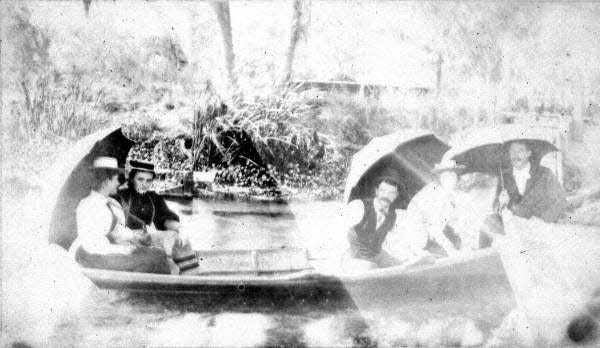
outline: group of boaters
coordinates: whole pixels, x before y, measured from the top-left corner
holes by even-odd
[[[121,185],[120,176],[125,170],[118,167],[117,158],[100,156],[94,159],[91,168],[93,176],[91,191],[88,196],[81,200],[76,209],[77,237],[69,249],[79,263],[86,267],[124,271],[171,274],[183,274],[191,272],[198,268],[198,261],[189,241],[182,233],[178,215],[170,210],[162,197],[150,189],[156,175],[153,163],[131,160],[128,175],[126,188],[118,189]]]
[[[156,175],[153,163],[130,160],[126,188],[119,189],[124,169],[119,168],[116,158],[99,156],[92,162],[93,183],[89,195],[80,202],[76,210],[78,236],[70,249],[76,260],[85,267],[125,271],[171,274],[182,274],[198,272],[198,261],[189,241],[182,233],[178,215],[170,209],[162,197],[150,189]],[[457,184],[465,167],[454,161],[444,159],[433,168],[436,180],[427,185],[413,197],[401,219],[397,215],[393,202],[398,198],[401,183],[391,176],[381,177],[375,184],[373,198],[354,200],[345,207],[344,218],[350,248],[341,261],[343,268],[355,272],[401,264],[406,261],[383,250],[382,246],[389,232],[401,224],[404,231],[410,231],[411,238],[404,238],[405,248],[411,256],[428,257],[435,253],[450,256],[461,251],[461,241],[456,222]],[[512,142],[508,150],[511,167],[502,173],[503,185],[498,187],[494,201],[497,212],[505,208],[518,216],[526,218],[536,217],[547,222],[557,222],[565,213],[567,204],[564,190],[549,169],[532,160],[532,151],[525,142]],[[485,228],[490,226],[483,223],[479,240],[489,239],[489,233],[485,233]]]
[[[401,184],[392,177],[381,177],[374,188],[374,197],[369,199],[358,199],[349,203],[344,214],[350,248],[343,258],[342,264],[346,271],[359,272],[370,269],[398,265],[407,260],[392,256],[381,247],[390,231],[395,232],[399,224],[404,232],[410,232],[410,238],[403,238],[404,258],[434,257],[433,255],[453,255],[461,251],[461,240],[457,225],[457,183],[465,167],[452,160],[444,159],[433,168],[436,180],[426,186],[413,197],[400,221],[392,204],[399,195]],[[496,213],[490,215],[476,231],[475,239],[478,244],[474,248],[489,246],[494,232],[502,232],[500,213],[501,209],[509,209],[514,215],[525,218],[535,217],[547,222],[556,222],[564,216],[567,208],[566,194],[557,179],[550,170],[532,158],[532,152],[526,142],[511,142],[508,151],[511,167],[502,173],[503,185],[498,185],[491,211]]]

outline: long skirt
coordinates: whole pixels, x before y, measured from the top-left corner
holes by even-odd
[[[191,244],[188,238],[174,231],[168,230],[157,230],[154,228],[148,230],[152,240],[151,245],[157,247],[162,248],[166,253],[168,257],[172,257],[173,260],[178,267],[181,274],[196,274],[199,270],[198,268],[199,264],[195,251],[192,249]],[[178,240],[181,240],[181,245],[175,246]]]
[[[99,254],[90,253],[80,246],[75,253],[75,260],[83,266],[90,268],[135,272],[150,273],[167,274],[171,273],[166,254],[164,250],[154,247],[148,247],[138,246],[130,253],[121,253]]]

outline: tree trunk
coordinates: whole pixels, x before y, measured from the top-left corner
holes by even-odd
[[[486,125],[495,124],[496,118],[497,105],[498,91],[498,86],[497,82],[493,82],[489,81],[488,84],[488,99],[487,116]]]
[[[584,121],[585,103],[586,95],[584,80],[580,72],[578,80],[579,84],[576,88],[576,96],[574,106],[572,123],[571,128],[571,140],[578,142],[583,142]]]
[[[86,17],[89,17],[89,12],[92,0],[83,0],[83,2],[85,14]]]
[[[441,95],[442,81],[442,69],[444,60],[441,52],[436,53],[438,55],[435,65],[436,63],[436,95],[439,99],[440,93]]]
[[[12,126],[11,122],[15,122],[17,124],[14,119],[14,116],[8,118],[4,116],[3,109],[3,91],[5,84],[5,75],[3,75],[2,63],[1,60],[3,58],[0,54],[0,109],[0,113],[3,117],[2,120],[6,122],[3,126],[6,127],[6,125]],[[4,148],[4,142],[0,144],[0,163],[5,163],[3,158]],[[0,24],[0,37],[3,37],[2,26]]]
[[[442,52],[437,52],[437,58],[435,62],[436,74],[436,83],[435,100],[435,104],[432,112],[428,121],[429,126],[433,131],[437,127],[438,119],[442,114],[444,108],[442,96],[443,66],[444,61]]]
[[[232,32],[229,2],[228,0],[226,1],[212,1],[211,4],[217,16],[217,18],[221,31],[225,57],[225,66],[228,76],[229,88],[233,94],[239,94],[239,88],[237,78],[235,71],[235,58],[232,37]]]
[[[503,62],[502,49],[496,50],[496,59],[492,60],[491,69],[488,74],[487,78],[488,82],[488,94],[489,92],[488,101],[488,124],[490,122],[495,123],[497,117],[499,88],[502,81],[503,73]]]
[[[303,4],[304,0],[294,0],[293,5],[293,9],[291,26],[289,46],[288,46],[284,71],[283,81],[283,85],[289,83],[292,77],[293,69],[293,63],[295,56],[297,45],[304,32],[304,27],[302,22],[303,18]]]

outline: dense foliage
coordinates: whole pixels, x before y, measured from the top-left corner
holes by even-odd
[[[153,161],[158,167],[179,170],[190,170],[195,162],[194,170],[202,171],[217,170],[215,182],[221,185],[254,188],[267,188],[279,186],[283,195],[297,195],[308,198],[333,199],[341,197],[350,158],[354,151],[369,140],[369,127],[364,123],[352,123],[348,120],[355,116],[350,112],[345,117],[346,121],[342,131],[337,131],[339,118],[328,117],[336,106],[316,102],[310,98],[294,91],[283,94],[274,94],[265,98],[257,98],[228,107],[226,113],[216,115],[202,127],[175,134],[162,132],[157,124],[152,122],[132,122],[127,129],[127,136],[139,142],[132,150],[131,157]],[[254,146],[259,155],[263,165],[250,161],[235,162],[235,146],[224,147],[219,144],[219,134],[233,130],[246,132],[252,142],[245,146]],[[220,156],[210,155],[206,149],[187,145],[200,138],[206,142],[218,142],[213,147],[223,152]],[[221,99],[203,98],[213,103]],[[207,105],[199,108],[214,110]],[[363,113],[358,107],[354,112]],[[363,134],[360,138],[354,134]]]
[[[431,15],[431,32],[418,34],[436,36],[437,30],[448,31],[450,40],[432,41],[430,47],[425,47],[439,63],[439,96],[428,87],[421,96],[398,93],[364,96],[347,93],[300,91],[274,82],[278,64],[262,56],[263,50],[241,41],[237,74],[246,98],[226,99],[222,89],[205,89],[206,80],[219,85],[214,56],[219,56],[208,34],[198,37],[206,40],[206,49],[196,53],[184,48],[176,35],[149,34],[137,39],[92,21],[59,29],[35,20],[34,13],[19,3],[4,3],[6,38],[2,53],[6,63],[3,95],[7,117],[3,125],[6,159],[3,164],[11,176],[32,177],[51,164],[56,154],[84,136],[107,126],[126,125],[127,135],[138,142],[130,156],[154,161],[159,168],[179,170],[217,170],[217,184],[233,186],[264,188],[277,183],[283,192],[315,198],[337,198],[341,196],[351,156],[372,138],[405,127],[425,127],[444,137],[466,127],[490,121],[491,112],[477,102],[482,91],[469,85],[462,90],[453,91],[445,81],[458,86],[480,76],[488,88],[506,80],[506,60],[500,53],[536,52],[532,50],[497,51],[499,46],[481,47],[481,41],[497,41],[496,34],[521,32],[533,8],[521,10],[513,5],[497,5],[498,11],[484,15],[476,5],[448,4],[425,6],[427,16]],[[353,67],[362,47],[348,42],[328,43],[320,52],[338,54],[341,58],[332,66],[324,67],[338,80],[354,81],[360,79]],[[545,104],[521,96],[516,90],[513,104],[497,105],[518,112],[558,112],[569,115],[573,110],[567,99]],[[259,165],[242,165],[234,160],[241,153],[218,137],[228,131],[246,133],[263,163]],[[407,36],[392,24],[373,20],[360,34],[392,35],[405,41]],[[560,67],[562,77],[583,58],[563,39],[551,53],[564,46],[571,52]],[[574,165],[566,168],[566,189],[575,190],[583,184],[578,168]],[[448,11],[475,15],[472,21],[446,22],[444,16]],[[476,38],[470,34],[481,27],[493,27],[495,35]],[[528,47],[527,35],[536,35],[534,28],[517,39],[508,36],[510,42]],[[301,80],[315,78],[314,72],[298,68],[294,77]],[[201,32],[210,33],[215,23],[208,21],[201,23]],[[346,7],[353,20],[363,20],[352,7]],[[459,75],[456,64],[470,68],[471,73]],[[277,35],[270,35],[260,45],[272,45]],[[166,129],[164,123],[176,123],[176,131]],[[327,34],[310,37],[320,43]],[[456,52],[447,47],[448,42],[461,51]],[[305,55],[295,61],[302,67]],[[464,51],[468,55],[461,60],[457,55]],[[222,156],[213,156],[216,148]],[[457,25],[466,29],[455,31]]]

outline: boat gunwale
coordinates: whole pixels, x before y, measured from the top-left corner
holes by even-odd
[[[492,248],[488,248],[475,251],[467,255],[461,255],[457,257],[438,258],[434,264],[426,264],[410,268],[399,266],[370,270],[360,274],[334,273],[319,272],[316,268],[312,268],[304,270],[290,271],[289,274],[281,275],[240,274],[236,277],[229,275],[179,275],[118,271],[87,268],[81,267],[82,273],[94,282],[116,282],[123,285],[137,283],[135,284],[189,286],[235,286],[280,287],[325,285],[335,283],[350,283],[366,281],[375,281],[387,278],[410,276],[436,276],[435,272],[441,270],[448,269],[458,265],[493,257],[499,257],[498,252]]]

